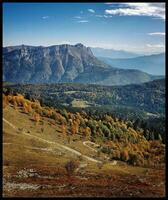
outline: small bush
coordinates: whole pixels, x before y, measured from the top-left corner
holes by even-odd
[[[78,162],[72,160],[70,161],[65,164],[65,168],[67,172],[68,176],[74,175],[73,174],[79,165]]]
[[[102,147],[101,151],[104,153],[109,154],[111,153],[111,149],[108,147]]]
[[[144,160],[140,154],[136,153],[131,153],[130,152],[129,157],[128,163],[133,165],[136,166],[134,165],[141,166],[144,164]]]

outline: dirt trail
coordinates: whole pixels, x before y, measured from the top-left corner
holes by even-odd
[[[83,145],[88,147],[89,148],[93,151],[97,152],[97,150],[93,148],[86,144],[88,144],[88,143],[92,144],[96,147],[100,146],[99,145],[95,143],[89,141],[85,141],[84,140]]]
[[[101,146],[93,142],[89,141],[85,141],[84,140],[83,145],[88,147],[89,148],[93,151],[98,152],[98,151],[88,145],[89,144],[91,144],[95,146],[93,147],[97,147]],[[117,165],[117,161],[115,160],[114,160],[109,164],[112,165]]]
[[[33,135],[30,134],[23,131],[22,130],[22,134],[26,135],[27,136],[35,138],[39,140],[50,144],[54,144],[59,147],[70,152],[75,154],[79,156],[81,156],[87,160],[98,163],[103,163],[100,161],[85,155],[81,155],[83,154],[81,153],[80,152],[73,149],[64,145],[60,144],[56,142],[49,141],[45,139],[43,139],[37,136]],[[4,118],[3,119],[4,123],[5,122],[14,129],[18,131],[18,128],[11,123],[7,120]]]

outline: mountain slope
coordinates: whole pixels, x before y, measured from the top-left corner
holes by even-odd
[[[105,57],[99,57],[99,59],[108,64],[112,66],[113,67],[121,68],[126,69],[136,69],[141,70],[145,72],[150,74],[161,75],[165,75],[165,53],[160,53],[162,54],[158,54],[147,56],[143,56],[134,58],[122,59],[113,59]]]
[[[3,48],[3,80],[5,81],[21,83],[46,83],[69,82],[90,83],[108,85],[121,85],[135,83],[140,83],[149,81],[154,79],[158,79],[158,76],[153,76],[143,72],[136,70],[129,70],[117,69],[106,64],[99,60],[95,57],[90,49],[81,44],[72,45],[68,45],[57,45],[48,47],[44,47],[40,46],[36,47],[21,45],[23,46],[7,47]]]
[[[10,95],[3,95],[3,196],[6,197],[63,197],[98,197],[117,197],[115,196],[124,197],[143,197],[160,197],[165,196],[165,189],[164,185],[165,179],[165,145],[158,141],[148,140],[142,135],[144,130],[136,130],[130,126],[127,122],[120,121],[107,115],[100,120],[96,120],[83,113],[70,113],[65,111],[61,115],[61,110],[40,106],[38,101],[32,102],[20,95],[16,96]],[[38,122],[34,115],[39,116]],[[74,124],[80,129],[73,128]],[[28,104],[30,109],[25,109]]]

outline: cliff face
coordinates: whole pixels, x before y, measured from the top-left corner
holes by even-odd
[[[96,83],[100,84],[111,85],[119,84],[120,85],[134,83],[139,83],[148,81],[152,80],[151,76],[145,73],[141,72],[137,70],[124,70],[111,67],[103,62],[98,60],[93,54],[90,48],[86,47],[82,44],[70,45],[64,44],[66,45],[58,45],[46,47],[38,46],[39,47],[20,45],[22,46],[3,47],[3,79],[4,81],[24,83],[46,83],[69,82]],[[130,78],[133,76],[135,77],[135,73],[137,78]]]

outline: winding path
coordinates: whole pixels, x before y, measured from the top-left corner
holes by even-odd
[[[83,145],[88,147],[89,148],[93,151],[98,152],[98,151],[88,145],[88,143],[92,144],[96,147],[101,146],[97,144],[89,141],[85,141],[84,140]]]
[[[80,152],[73,149],[64,145],[60,144],[56,142],[49,141],[45,139],[43,139],[37,136],[33,135],[30,134],[25,132],[26,131],[22,131],[22,135],[23,134],[30,137],[35,138],[41,141],[51,144],[55,144],[56,146],[68,151],[75,154],[79,156],[81,156],[86,159],[90,161],[98,163],[102,163],[102,161],[100,161],[85,155],[82,155]],[[7,120],[4,118],[3,117],[3,121],[13,128],[14,129],[18,131],[18,128],[11,123]]]

